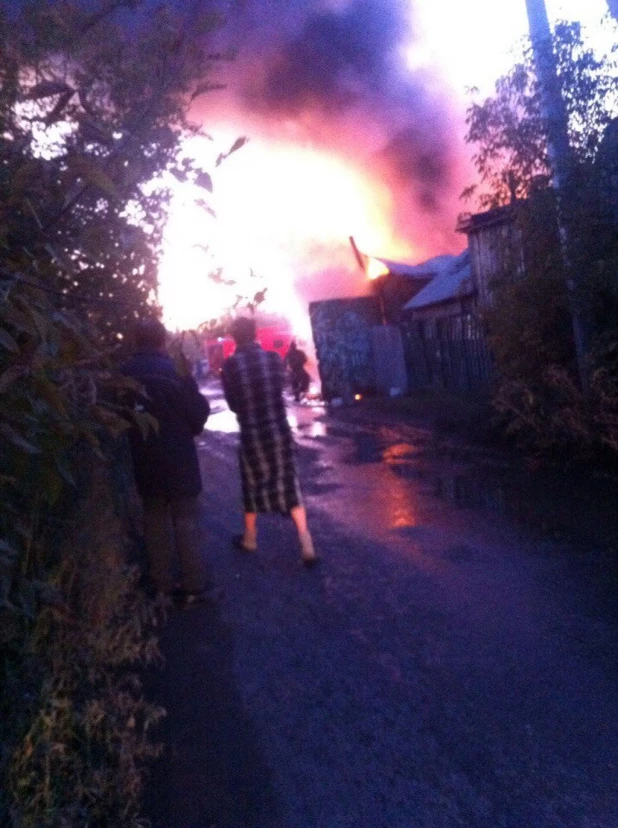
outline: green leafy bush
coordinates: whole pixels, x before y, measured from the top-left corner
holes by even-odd
[[[531,42],[524,41],[519,61],[496,84],[494,96],[468,107],[466,140],[477,145],[473,160],[486,192],[470,186],[464,196],[478,195],[480,207],[493,207],[510,202],[516,220],[519,266],[512,266],[504,256],[504,272],[492,287],[494,301],[484,311],[497,373],[493,401],[502,425],[526,451],[568,461],[616,463],[618,439],[617,412],[618,301],[617,124],[615,117],[617,93],[615,51],[601,54],[590,46],[579,23],[560,23],[554,27],[553,43],[570,144],[569,171],[558,192],[552,189],[547,130]],[[578,353],[576,361],[573,328],[578,330]]]
[[[186,117],[192,99],[214,87],[208,80],[214,57],[207,53],[205,36],[218,22],[213,13],[186,15],[163,5],[146,15],[133,0],[53,3],[35,0],[26,4],[0,3],[0,824],[19,828],[106,826],[133,828],[139,824],[139,795],[144,763],[157,752],[150,733],[162,713],[143,698],[138,672],[158,655],[153,630],[156,608],[140,594],[137,571],[127,564],[127,526],[120,513],[120,501],[128,496],[126,469],[113,466],[132,416],[116,403],[119,389],[131,383],[114,370],[115,349],[136,318],[153,308],[160,243],[166,218],[168,189],[152,182],[166,172],[209,190],[209,176],[182,153],[183,139],[200,131]]]

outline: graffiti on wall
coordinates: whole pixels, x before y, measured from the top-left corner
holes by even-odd
[[[310,304],[309,311],[323,395],[327,401],[339,397],[348,402],[358,393],[366,394],[375,391],[376,380],[374,366],[371,335],[371,327],[380,324],[380,312],[378,302],[375,296],[318,301]]]

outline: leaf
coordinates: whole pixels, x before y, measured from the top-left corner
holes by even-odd
[[[247,143],[249,139],[243,136],[238,138],[227,153],[223,153],[219,155],[215,163],[217,167],[230,155],[235,152],[242,147]]]
[[[151,414],[144,412],[134,411],[132,414],[135,425],[139,428],[142,438],[146,439],[152,432],[157,433],[159,428],[159,424],[156,418]]]
[[[63,82],[55,80],[44,80],[32,87],[23,97],[24,100],[36,100],[57,95],[69,95],[70,98],[76,91]]]
[[[225,85],[220,83],[214,82],[205,82],[197,85],[191,96],[190,100],[193,101],[197,98],[203,95],[213,91],[219,91],[225,88]]]
[[[35,378],[35,383],[37,390],[53,411],[64,417],[68,415],[66,398],[62,393],[56,384],[52,382],[49,378],[40,375]]]
[[[85,113],[81,113],[75,116],[79,122],[81,134],[86,141],[92,142],[96,142],[107,145],[112,144],[114,139],[109,129],[99,123],[92,117]]]
[[[7,422],[3,423],[0,423],[0,434],[15,446],[30,454],[39,454],[41,449],[29,442],[12,428]]]
[[[130,428],[130,423],[124,418],[109,409],[99,405],[93,405],[90,412],[99,420],[114,437],[119,436]]]
[[[81,156],[71,157],[68,161],[68,165],[73,173],[83,178],[90,184],[97,187],[111,197],[115,199],[118,195],[118,191],[116,185],[105,171],[91,159]]]
[[[246,144],[249,139],[245,135],[235,140],[228,154],[231,154],[241,148]]]
[[[76,486],[76,482],[74,477],[66,462],[57,457],[56,456],[55,461],[57,470],[64,482],[68,484],[75,489]]]
[[[169,170],[175,178],[182,183],[185,183],[188,179],[186,171],[177,168]]]
[[[204,210],[214,218],[216,219],[217,217],[215,210],[206,202],[202,199],[196,200],[196,205]],[[199,245],[194,245],[197,246]]]
[[[210,175],[205,171],[199,171],[194,182],[200,187],[212,192],[213,188],[212,180]]]
[[[74,92],[70,91],[59,97],[58,101],[51,111],[45,116],[44,121],[47,125],[50,125],[57,122],[63,115],[64,110],[69,102]]]
[[[66,272],[71,273],[74,268],[73,264],[64,254],[49,243],[45,243],[44,246],[54,262]],[[37,323],[37,327],[41,330],[40,326]]]
[[[19,351],[19,348],[14,338],[4,329],[0,327],[0,345],[4,346],[8,350],[14,352],[14,353]]]

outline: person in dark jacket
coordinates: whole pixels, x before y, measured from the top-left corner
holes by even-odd
[[[200,394],[196,383],[189,373],[181,375],[165,350],[166,330],[158,320],[144,320],[137,325],[135,332],[136,353],[123,367],[123,373],[135,379],[144,387],[145,393],[137,396],[135,406],[156,418],[157,428],[148,430],[146,436],[136,427],[129,434],[136,486],[143,502],[144,531],[150,566],[150,575],[156,590],[186,603],[194,603],[206,597],[207,580],[201,528],[200,494],[203,488],[194,437],[202,432],[210,411],[208,400]],[[180,574],[180,586],[176,586],[172,570],[176,560]]]
[[[231,324],[231,333],[236,343],[236,352],[223,363],[222,380],[225,396],[230,409],[236,413],[240,429],[240,465],[244,511],[244,534],[235,538],[234,543],[239,549],[249,552],[257,549],[257,512],[278,512],[291,515],[297,529],[303,563],[309,567],[317,561],[302,499],[295,465],[293,437],[287,419],[283,394],[285,379],[284,363],[277,352],[263,350],[256,340],[256,327],[253,319],[240,317]]]
[[[302,395],[308,391],[310,384],[310,377],[304,366],[307,361],[307,357],[304,351],[298,347],[295,340],[292,340],[285,358],[285,362],[289,370],[292,389],[295,401],[300,402]]]

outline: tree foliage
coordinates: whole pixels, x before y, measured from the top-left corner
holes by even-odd
[[[484,209],[508,203],[513,197],[524,198],[534,189],[549,186],[550,168],[547,147],[547,125],[542,115],[540,88],[535,72],[532,46],[528,38],[520,46],[518,59],[509,72],[497,80],[494,95],[469,106],[466,118],[467,130],[466,141],[477,146],[473,158],[482,186],[473,185],[464,191],[464,198],[477,197],[479,206]],[[555,27],[553,40],[561,88],[568,118],[570,144],[576,164],[587,165],[596,159],[606,127],[616,115],[618,101],[618,81],[614,54],[597,54],[586,41],[580,24],[576,22],[560,22]],[[605,25],[613,26],[608,20]]]
[[[596,459],[618,450],[618,374],[615,367],[618,337],[618,180],[617,129],[618,79],[613,54],[598,55],[586,43],[578,23],[559,23],[554,32],[553,45],[568,122],[570,156],[557,201],[549,189],[551,173],[545,122],[531,44],[524,42],[518,62],[496,84],[495,95],[468,108],[466,140],[478,147],[473,158],[481,183],[464,191],[467,197],[476,196],[480,208],[493,208],[511,201],[526,274],[511,268],[495,291],[491,307],[483,309],[497,372],[493,403],[509,431],[525,449],[565,458]],[[574,306],[590,331],[589,386],[584,392],[578,384],[572,330],[572,315]],[[575,289],[567,291],[566,260],[570,271]]]
[[[139,762],[151,753],[146,730],[160,713],[143,701],[135,665],[151,659],[156,648],[144,633],[149,617],[125,557],[126,526],[118,518],[119,501],[129,498],[128,484],[116,495],[112,472],[125,473],[116,438],[128,428],[128,413],[115,404],[118,382],[107,344],[118,340],[135,318],[151,307],[168,194],[159,180],[163,174],[210,189],[208,173],[182,153],[183,138],[198,131],[186,116],[191,99],[213,87],[209,77],[216,60],[206,53],[204,37],[217,22],[213,14],[189,18],[160,5],[142,13],[134,0],[51,2],[33,0],[16,13],[7,2],[0,6],[0,823],[18,826],[139,825]]]
[[[77,310],[112,336],[123,332],[132,319],[154,301],[158,260],[169,195],[160,177],[165,171],[210,190],[209,174],[182,154],[182,140],[200,129],[187,118],[188,102],[214,86],[209,80],[217,61],[199,43],[218,20],[210,13],[197,19],[172,13],[167,6],[157,6],[147,14],[130,13],[136,4],[128,0],[95,4],[73,2],[49,3],[37,0],[12,19],[4,9],[0,29],[0,155],[1,201],[0,245],[3,275],[43,270],[47,287],[56,290],[62,306]]]

